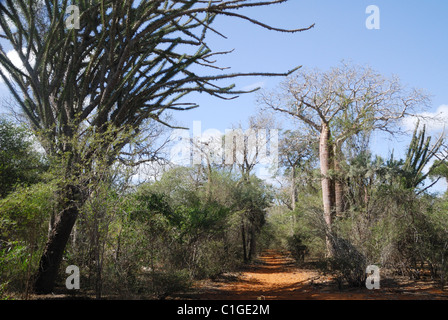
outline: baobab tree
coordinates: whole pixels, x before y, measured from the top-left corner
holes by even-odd
[[[261,105],[289,115],[313,132],[319,140],[319,155],[324,215],[327,231],[327,254],[331,257],[333,253],[332,236],[332,226],[334,217],[342,212],[344,199],[343,186],[338,176],[343,155],[341,151],[344,143],[348,139],[361,133],[365,134],[379,129],[393,134],[398,130],[394,125],[397,121],[410,114],[418,106],[424,107],[428,105],[428,97],[419,90],[415,89],[408,89],[402,85],[397,77],[386,78],[367,66],[351,65],[343,62],[340,66],[331,69],[325,72],[317,70],[300,70],[282,82],[278,91],[261,93],[258,100]]]
[[[161,117],[168,110],[181,111],[198,107],[195,103],[185,102],[184,97],[193,92],[202,92],[218,98],[231,99],[246,91],[238,90],[232,85],[223,86],[221,80],[247,76],[284,76],[290,73],[228,73],[214,62],[214,57],[230,52],[214,52],[206,42],[208,33],[222,34],[212,26],[217,16],[241,19],[267,29],[282,32],[295,33],[307,30],[312,27],[289,30],[272,27],[242,14],[237,9],[271,6],[287,0],[260,1],[144,0],[85,0],[73,1],[80,13],[79,20],[69,27],[65,20],[70,13],[68,0],[5,0],[0,5],[0,38],[7,48],[11,47],[20,61],[20,66],[14,63],[4,48],[0,47],[0,75],[34,130],[46,152],[60,167],[59,210],[41,258],[35,284],[35,292],[48,293],[52,291],[65,247],[78,216],[79,209],[89,196],[88,189],[82,188],[104,177],[97,172],[112,166],[126,147],[126,154],[132,154],[128,147],[149,122],[154,121],[170,126]]]

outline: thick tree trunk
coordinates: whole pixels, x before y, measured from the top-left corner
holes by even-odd
[[[52,292],[65,249],[74,225],[78,216],[78,208],[74,199],[68,202],[68,206],[61,213],[57,218],[54,224],[42,254],[37,273],[35,278],[34,289],[35,293],[42,294],[47,294]]]
[[[334,181],[335,191],[335,216],[339,216],[343,213],[345,209],[344,196],[344,188],[342,182],[337,179]]]
[[[319,149],[320,161],[320,167],[322,178],[321,177],[324,218],[326,226],[326,236],[327,256],[333,256],[333,245],[330,236],[332,225],[335,209],[335,203],[334,180],[329,176],[333,163],[332,149],[330,146],[330,140],[331,134],[327,123],[323,123],[321,132]]]

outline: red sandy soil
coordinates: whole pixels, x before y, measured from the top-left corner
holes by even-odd
[[[205,280],[196,282],[190,293],[172,295],[166,299],[203,300],[448,300],[448,290],[442,291],[435,282],[428,279],[419,281],[411,280],[405,277],[386,277],[381,273],[381,288],[377,290],[369,290],[365,288],[344,288],[340,290],[332,277],[320,273],[315,268],[309,267],[312,263],[306,263],[300,268],[289,253],[275,250],[266,250],[254,263],[240,272],[232,273],[227,273],[214,280]],[[29,299],[45,300],[84,299],[94,299],[94,295],[73,296],[62,292],[58,294],[39,296],[30,295]]]
[[[267,250],[260,257],[257,262],[244,271],[236,274],[226,274],[218,279],[202,281],[195,284],[195,292],[183,298],[199,300],[437,300],[448,300],[448,292],[437,289],[435,283],[428,281],[410,281],[405,278],[397,279],[386,279],[382,281],[380,290],[370,290],[363,288],[338,290],[337,286],[331,278],[311,269],[299,268],[295,262],[288,254],[273,250]]]

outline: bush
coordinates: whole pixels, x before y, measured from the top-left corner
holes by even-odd
[[[308,253],[308,248],[304,243],[300,235],[296,234],[288,238],[288,249],[291,253],[294,259],[300,263],[304,263],[305,257]]]
[[[21,243],[16,242],[14,243],[9,243],[9,247],[0,250],[0,284],[1,284],[10,291],[25,292],[29,284],[28,279],[30,274],[29,272],[31,265],[31,256],[29,247]]]
[[[366,272],[367,264],[365,256],[361,253],[358,250],[350,241],[337,237],[332,237],[332,242],[334,253],[333,257],[328,259],[329,265],[331,270],[336,273],[336,279],[338,283],[340,290],[345,282],[350,287],[360,287],[364,286],[366,278]]]
[[[0,284],[8,283],[7,287],[11,292],[15,291],[26,293],[29,288],[30,277],[37,269],[40,256],[38,254],[43,245],[48,228],[47,222],[49,216],[53,209],[53,185],[40,183],[29,187],[20,187],[0,202]]]
[[[172,294],[175,293],[184,291],[191,287],[191,279],[188,270],[175,270],[173,271],[158,271],[152,272],[150,277],[152,286],[151,293],[155,295],[159,299],[163,299]]]

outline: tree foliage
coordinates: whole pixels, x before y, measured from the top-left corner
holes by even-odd
[[[38,152],[36,141],[30,132],[22,126],[18,126],[4,118],[0,118],[0,198],[5,197],[9,192],[13,191],[16,184],[30,184],[38,182],[41,174],[45,171],[47,164],[45,163],[43,155]]]

